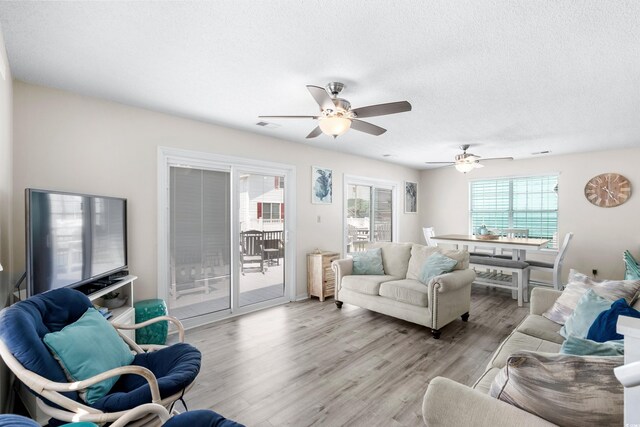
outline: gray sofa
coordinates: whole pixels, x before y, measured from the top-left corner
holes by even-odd
[[[335,261],[331,264],[336,276],[335,302],[339,309],[344,302],[431,328],[434,338],[439,338],[441,328],[459,317],[465,322],[469,317],[471,285],[475,277],[474,271],[468,268],[469,256],[466,251],[445,251],[439,248],[410,243],[370,243],[366,248],[381,248],[384,275],[353,275],[353,258],[348,258]],[[425,285],[419,281],[422,266],[428,257],[436,251],[459,261],[452,272],[436,276]]]
[[[475,427],[526,426],[549,426],[554,425],[539,417],[492,397],[488,394],[492,383],[498,373],[505,365],[509,356],[513,353],[524,350],[552,353],[558,353],[564,339],[559,333],[561,326],[542,316],[554,303],[562,291],[542,288],[534,288],[531,297],[530,313],[501,344],[493,355],[484,372],[473,386],[469,387],[445,378],[436,377],[430,383],[424,397],[422,410],[425,423],[429,426],[456,426],[471,425]]]

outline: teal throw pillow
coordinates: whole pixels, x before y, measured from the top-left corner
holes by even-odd
[[[575,336],[579,338],[586,338],[588,333],[589,329],[600,313],[604,312],[610,308],[613,301],[609,300],[598,295],[593,289],[588,289],[580,298],[575,309],[559,332],[565,338],[571,336]]]
[[[375,248],[377,249],[372,249],[362,252],[353,253],[353,268],[352,275],[385,275],[382,260],[382,255],[381,248]]]
[[[421,283],[428,284],[432,278],[440,275],[446,273],[453,271],[454,267],[457,265],[458,261],[441,254],[442,253],[435,253],[428,257],[422,267],[421,276]]]
[[[574,336],[569,336],[567,339],[562,345],[560,350],[560,354],[568,354],[581,356],[585,355],[596,356],[617,356],[624,355],[624,340],[614,340],[601,343],[583,338],[579,338]]]
[[[132,364],[134,356],[129,348],[113,327],[95,308],[90,308],[77,321],[65,327],[60,331],[46,334],[43,340],[55,357],[58,360],[70,381],[78,381],[87,379],[111,369]],[[100,382],[80,392],[80,396],[86,403],[92,404],[107,394],[120,377],[116,376]]]

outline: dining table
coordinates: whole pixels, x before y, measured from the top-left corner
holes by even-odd
[[[469,245],[475,248],[490,248],[510,250],[512,253],[512,260],[525,261],[527,251],[544,249],[551,239],[537,238],[521,238],[502,236],[497,236],[494,238],[490,238],[474,235],[452,234],[433,236],[431,240],[439,244],[449,244],[456,245],[457,248],[468,250]]]

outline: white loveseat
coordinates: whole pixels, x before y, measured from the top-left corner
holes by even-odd
[[[439,248],[410,243],[371,243],[366,248],[381,248],[384,275],[353,275],[353,258],[337,260],[332,263],[336,278],[335,302],[339,309],[344,302],[431,328],[434,338],[439,338],[441,328],[459,317],[466,322],[469,316],[471,285],[475,277],[474,271],[468,268],[469,256],[466,251],[445,251]],[[452,272],[434,277],[426,284],[420,282],[422,267],[427,258],[435,252],[439,252],[458,261]]]

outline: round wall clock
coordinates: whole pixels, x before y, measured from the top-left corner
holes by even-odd
[[[586,198],[593,204],[599,207],[609,208],[618,206],[626,202],[629,198],[631,194],[631,185],[628,179],[621,175],[616,173],[604,173],[596,176],[590,179],[585,186],[584,193]]]

